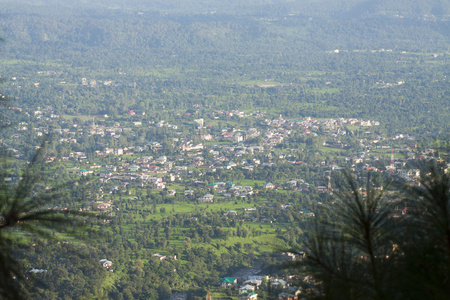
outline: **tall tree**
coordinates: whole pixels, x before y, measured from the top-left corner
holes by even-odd
[[[349,172],[344,173],[345,180],[338,195],[338,201],[317,217],[308,234],[304,245],[290,251],[299,253],[304,251],[306,258],[296,264],[303,271],[314,276],[319,293],[314,296],[319,299],[422,299],[426,298],[445,299],[450,291],[450,215],[450,180],[449,175],[442,166],[427,165],[418,184],[405,190],[402,194],[389,198],[381,191],[375,189],[372,180],[368,177],[365,188],[360,188],[355,177]],[[391,203],[400,200],[409,207],[401,213],[392,209]]]
[[[5,299],[24,299],[23,287],[25,283],[24,272],[20,264],[15,258],[14,252],[18,250],[16,240],[24,232],[41,239],[55,239],[53,233],[58,224],[72,225],[76,228],[81,229],[81,224],[77,218],[68,218],[67,215],[82,216],[88,216],[75,210],[61,210],[55,207],[55,200],[63,197],[67,187],[72,186],[73,182],[60,184],[60,185],[40,192],[38,186],[41,175],[41,168],[48,139],[45,138],[19,178],[11,178],[8,172],[8,157],[3,150],[1,154],[0,183],[0,296]]]

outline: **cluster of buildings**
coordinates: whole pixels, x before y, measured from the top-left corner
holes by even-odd
[[[306,129],[318,130],[320,125],[331,130],[335,130],[342,129],[343,126],[348,125],[362,126],[365,127],[378,126],[381,124],[377,121],[372,121],[353,118],[343,118],[333,119],[317,120],[310,117],[306,117],[302,119],[295,119],[293,120],[283,119],[281,115],[278,119],[264,119],[264,124],[269,126],[280,127],[284,126],[287,127],[298,127]]]
[[[269,284],[273,288],[281,291],[278,295],[278,300],[299,300],[302,293],[302,288],[294,286],[296,280],[296,276],[289,276],[286,280],[278,278],[269,278],[269,276],[249,275],[246,280],[239,282],[237,277],[228,277],[220,278],[219,285],[223,288],[228,289],[233,288],[237,289],[239,293],[238,300],[258,300],[258,288],[259,290],[262,286],[264,280],[268,286]]]
[[[38,137],[51,132],[57,135],[59,143],[68,145],[74,150],[59,157],[53,156],[46,157],[46,162],[65,161],[72,161],[83,167],[74,172],[81,176],[98,176],[101,183],[114,182],[118,190],[130,184],[143,187],[162,190],[169,188],[168,194],[173,196],[178,192],[170,187],[171,182],[197,182],[191,186],[205,188],[197,178],[206,173],[214,173],[220,170],[240,170],[245,174],[261,168],[274,166],[273,160],[295,164],[307,164],[308,162],[293,160],[283,153],[274,154],[273,149],[280,143],[288,142],[293,132],[305,135],[323,135],[325,139],[321,146],[339,149],[350,150],[348,144],[340,141],[340,137],[349,133],[343,127],[350,125],[369,127],[379,125],[379,122],[350,118],[316,120],[309,117],[295,120],[289,120],[282,117],[271,119],[264,119],[264,113],[256,112],[247,114],[237,111],[214,111],[212,115],[214,119],[234,116],[251,117],[257,120],[253,123],[262,125],[245,129],[231,128],[211,130],[207,119],[202,118],[192,119],[193,125],[198,126],[198,135],[190,137],[184,136],[172,138],[170,142],[176,151],[170,158],[162,154],[166,145],[161,141],[136,139],[128,144],[117,143],[123,133],[134,138],[140,128],[153,126],[160,127],[165,126],[178,129],[164,121],[154,122],[146,122],[134,119],[143,117],[146,113],[136,110],[129,110],[127,114],[134,117],[129,122],[123,122],[125,126],[117,122],[107,126],[96,124],[94,119],[81,125],[55,114],[53,107],[47,106],[24,113],[35,116],[37,121],[34,130]],[[361,150],[345,158],[354,170],[357,166],[369,171],[386,171],[408,180],[416,180],[419,176],[417,170],[406,169],[406,163],[409,158],[427,157],[433,153],[417,153],[417,147],[412,136],[397,134],[390,138],[372,134],[368,131],[356,138]],[[210,192],[194,199],[200,202],[213,202],[217,196],[230,197],[246,197],[255,194],[254,186],[234,186],[220,181],[208,184]],[[289,188],[299,191],[311,191],[310,184],[294,180],[290,180],[284,184],[265,183],[261,189]],[[99,142],[93,156],[80,146],[80,140],[97,135],[110,139],[103,144]],[[379,149],[387,151],[393,148],[393,143],[402,144],[394,152],[406,153],[405,159],[392,159],[391,163],[380,165],[380,161],[388,157],[380,157]],[[3,144],[13,144],[23,136],[22,131],[29,130],[29,124],[21,122],[17,132],[11,138],[2,140]],[[331,172],[342,168],[329,160],[324,160],[317,163],[317,167],[329,168]],[[97,157],[117,157],[116,162],[108,165],[101,165],[94,162]],[[312,186],[317,192],[326,192],[331,189],[327,186]],[[19,160],[23,155],[13,147],[8,147]],[[112,209],[105,203],[96,208],[107,211]],[[44,126],[49,122],[57,123],[59,128]],[[248,145],[247,140],[258,138],[258,143]],[[193,195],[195,190],[185,190],[184,195]],[[103,116],[96,121],[106,120],[108,116]],[[105,145],[99,149],[98,145]]]

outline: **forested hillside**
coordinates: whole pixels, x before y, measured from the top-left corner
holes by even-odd
[[[105,5],[96,5],[85,2],[52,6],[38,5],[2,4],[6,12],[2,18],[3,35],[7,42],[3,49],[4,59],[10,60],[4,66],[4,76],[26,77],[41,83],[38,89],[16,91],[13,86],[8,93],[19,95],[19,103],[26,104],[45,99],[55,102],[55,95],[66,94],[65,101],[59,100],[54,103],[58,108],[67,104],[70,113],[115,113],[115,107],[122,111],[137,105],[172,108],[197,104],[225,108],[262,108],[268,105],[280,112],[303,111],[305,115],[328,117],[350,113],[366,118],[382,117],[385,123],[412,129],[424,124],[433,131],[446,125],[444,115],[448,113],[447,96],[449,21],[444,15],[429,15],[431,7],[444,6],[439,12],[445,12],[445,2],[436,1],[434,6],[428,3],[403,16],[386,13],[389,7],[415,7],[420,5],[386,4],[356,1],[349,1],[340,15],[321,9],[329,5],[304,3],[305,11],[299,10],[303,2],[284,2],[277,4],[266,1],[254,1],[248,10],[244,9],[238,14],[227,11],[207,11],[200,13],[192,7],[192,13],[182,13],[175,9],[163,9],[156,5],[141,5],[137,2],[129,9],[105,9]],[[77,86],[83,78],[120,83],[117,87],[92,90],[87,93]],[[37,72],[47,70],[60,72],[57,77],[66,83],[51,87],[46,82],[49,76],[38,76]],[[130,90],[124,87],[136,82],[133,100],[129,101]],[[345,17],[347,13],[354,16],[354,10],[365,10],[360,16]],[[84,103],[71,101],[83,94]],[[268,81],[268,88],[253,84]],[[240,3],[231,1],[229,8]],[[255,7],[264,8],[261,12],[256,12]]]

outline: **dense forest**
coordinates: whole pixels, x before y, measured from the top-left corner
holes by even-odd
[[[298,114],[316,117],[343,117],[380,118],[392,132],[400,128],[413,132],[426,130],[446,132],[448,109],[448,53],[449,29],[445,1],[435,1],[435,5],[422,4],[414,11],[400,11],[395,7],[415,7],[396,1],[386,6],[360,1],[349,1],[338,10],[327,10],[337,4],[331,0],[302,9],[302,1],[274,4],[267,1],[255,1],[239,15],[226,10],[198,12],[203,3],[193,1],[197,5],[185,3],[174,9],[159,10],[136,2],[130,9],[107,9],[100,4],[82,3],[73,7],[62,5],[48,6],[3,4],[5,13],[1,19],[4,39],[3,57],[9,61],[3,65],[3,76],[18,78],[15,85],[6,88],[8,93],[17,97],[20,105],[55,105],[63,114],[120,114],[129,109],[189,109],[195,104],[218,109],[262,109],[269,106],[274,113],[284,113],[294,118]],[[83,78],[111,84],[91,89],[80,85]],[[217,6],[240,5],[235,0]],[[23,76],[31,81],[21,83]],[[33,82],[40,82],[36,89]],[[443,14],[431,14],[437,10]],[[184,14],[178,10],[186,8]]]

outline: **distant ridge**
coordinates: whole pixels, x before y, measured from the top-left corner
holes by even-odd
[[[429,0],[425,1],[421,0],[365,0],[363,1],[358,1],[345,15],[349,17],[361,17],[375,15],[397,16],[410,17],[418,17],[431,16],[433,15],[439,17],[449,16],[450,12],[450,1],[444,0]]]

